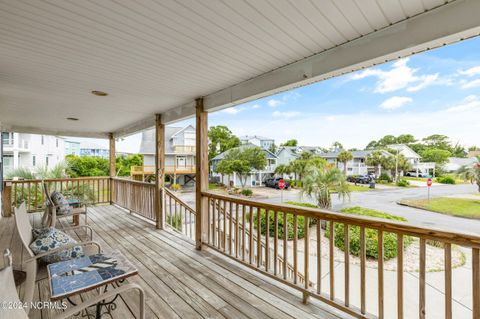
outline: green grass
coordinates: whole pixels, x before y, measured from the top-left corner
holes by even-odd
[[[349,190],[352,192],[361,191],[359,192],[364,191],[370,191],[374,189],[372,189],[367,186],[351,185],[349,185]]]
[[[220,185],[215,183],[209,183],[208,189],[211,190],[223,189],[223,186]]]
[[[401,203],[410,206],[435,212],[455,216],[476,219],[480,219],[480,200],[459,198],[454,198],[441,197],[437,198],[434,198],[429,201],[425,199],[419,200],[407,200],[401,201]]]
[[[415,177],[407,177],[405,176],[401,178],[412,181],[424,181],[426,184],[427,178]]]

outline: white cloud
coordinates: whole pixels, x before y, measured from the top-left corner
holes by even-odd
[[[257,109],[261,107],[259,104],[254,104],[254,106],[253,104],[251,108],[253,109]]]
[[[463,112],[448,112],[444,109],[435,111],[383,112],[377,112],[342,114],[334,121],[327,120],[333,114],[303,113],[289,119],[278,117],[261,117],[255,118],[233,117],[227,124],[236,135],[254,134],[271,137],[280,142],[293,138],[299,140],[302,145],[327,146],[338,140],[348,148],[354,147],[363,149],[372,139],[378,139],[387,134],[399,135],[409,133],[418,138],[422,138],[435,133],[448,135],[453,141],[459,141],[463,145],[478,145],[478,137],[473,133],[480,131],[480,123],[478,119],[478,109],[470,109]],[[211,121],[209,125],[225,124],[224,121],[215,122]]]
[[[275,99],[270,99],[269,101],[268,99],[267,105],[273,108],[283,104],[285,103],[284,101]]]
[[[418,69],[413,69],[407,65],[409,58],[404,58],[393,63],[392,68],[388,71],[384,71],[380,69],[368,69],[353,75],[351,79],[356,80],[368,77],[373,76],[378,78],[374,92],[379,93],[384,93],[393,92],[402,89],[406,89],[411,92],[418,91],[437,82],[439,78],[439,74],[422,75],[418,76],[414,74],[417,73]]]
[[[477,67],[473,67],[466,70],[460,70],[458,73],[462,75],[465,75],[471,77],[471,76],[480,75],[480,66],[475,66]]]
[[[234,106],[236,107],[232,107],[222,110],[221,112],[234,115],[239,113],[240,112],[244,111],[245,109],[244,107]]]
[[[468,89],[478,87],[480,87],[480,79],[475,79],[475,80],[464,82],[461,87],[463,89]]]
[[[287,119],[295,117],[301,114],[300,113],[300,112],[291,111],[289,112],[284,112],[276,111],[272,113],[272,116],[276,118],[282,118]]]
[[[413,99],[409,97],[405,97],[395,96],[385,100],[381,105],[380,103],[380,108],[382,108],[388,110],[393,110],[401,107],[413,101]]]
[[[466,97],[463,101],[458,104],[447,109],[447,112],[462,112],[480,109],[480,100],[477,96],[473,95],[471,95]]]
[[[415,92],[420,90],[436,82],[439,76],[439,73],[423,76],[422,75],[420,83],[414,86],[412,86],[407,88],[407,91],[411,92]]]
[[[326,119],[328,121],[335,121],[337,118],[337,116],[327,116]]]

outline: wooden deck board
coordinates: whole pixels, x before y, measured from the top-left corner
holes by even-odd
[[[301,293],[261,275],[210,249],[199,251],[195,250],[194,243],[175,232],[166,230],[160,231],[155,229],[154,225],[138,218],[114,206],[98,206],[89,209],[89,224],[94,230],[94,240],[100,243],[104,251],[119,250],[139,269],[139,275],[128,280],[140,284],[146,292],[146,318],[277,318],[281,319],[296,318],[316,319],[321,318],[331,319],[340,317],[333,315],[331,310],[317,302],[303,304]],[[17,260],[15,267],[21,267],[23,251],[18,243],[13,218],[2,218],[0,222],[0,249],[11,247]],[[112,312],[112,318],[134,318],[138,313],[138,293],[132,292],[122,296],[117,309]],[[44,280],[37,283],[35,296],[41,301],[48,300],[48,283]],[[51,318],[51,312],[35,310],[30,313],[32,318]],[[40,214],[33,214],[31,223],[38,225]],[[83,232],[76,233],[70,232],[73,237],[86,237]]]

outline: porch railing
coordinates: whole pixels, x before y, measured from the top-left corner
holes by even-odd
[[[195,239],[195,229],[196,215],[195,210],[165,187],[163,193],[165,223],[169,225],[173,229],[183,234],[189,238],[193,240]]]
[[[396,290],[395,303],[398,318],[404,318],[404,267],[406,262],[404,252],[406,238],[415,238],[418,244],[418,292],[419,318],[426,317],[427,241],[431,240],[441,245],[443,252],[443,264],[444,318],[453,318],[452,277],[453,262],[452,245],[467,247],[471,252],[471,267],[466,267],[461,271],[471,271],[471,281],[461,283],[471,285],[472,318],[480,318],[480,236],[437,230],[414,226],[404,223],[338,213],[296,206],[272,204],[204,191],[201,195],[208,200],[208,215],[207,240],[204,244],[257,271],[296,289],[302,293],[305,301],[310,297],[318,299],[357,318],[385,318],[385,288]],[[56,190],[82,196],[88,196],[94,204],[111,202],[155,222],[154,197],[156,185],[127,179],[103,177],[45,180],[51,191]],[[197,214],[189,205],[172,192],[166,189],[162,193],[165,223],[193,240]],[[6,181],[10,190],[9,204],[16,205],[25,200],[30,211],[42,209],[45,201],[41,180]],[[396,254],[396,273],[394,286],[385,287],[385,258],[387,234],[393,234]],[[371,246],[373,236],[379,258],[375,261],[377,269],[369,268],[369,272],[376,276],[373,284],[367,276],[367,242]],[[351,253],[350,239],[353,233],[359,234],[359,266],[358,275],[351,268]],[[335,241],[343,239],[344,249],[341,255],[335,248]],[[375,296],[367,295],[367,285],[375,284]],[[359,289],[358,301],[352,298],[352,289]],[[336,235],[337,225],[343,225],[342,233]],[[340,271],[336,266],[339,261],[343,264],[344,270]],[[353,282],[359,282],[358,286],[353,287]]]
[[[472,257],[472,290],[473,318],[480,317],[480,237],[472,235],[428,229],[414,226],[404,223],[338,213],[289,205],[276,205],[207,192],[201,194],[208,199],[208,216],[209,224],[207,245],[241,263],[302,292],[305,301],[310,297],[318,299],[346,313],[358,318],[386,318],[384,304],[385,299],[384,258],[385,251],[384,238],[387,233],[395,234],[397,260],[396,285],[387,289],[396,289],[396,306],[397,318],[404,318],[404,242],[408,236],[419,240],[419,282],[418,291],[419,317],[424,319],[426,311],[426,243],[428,239],[442,244],[444,252],[444,318],[452,318],[452,245],[456,244],[471,249]],[[367,230],[373,230],[377,240],[378,257],[375,282],[367,282],[366,274],[367,268],[366,245],[371,239],[366,236]],[[350,247],[350,239],[353,231],[359,232],[359,278],[352,278]],[[344,272],[337,269],[335,242],[340,237],[344,242],[343,260]],[[378,287],[375,300],[367,299],[367,284]],[[353,301],[351,289],[359,289],[359,302]],[[303,220],[303,238],[298,240],[300,220]],[[336,226],[340,224],[344,226],[342,234],[335,234]],[[288,263],[293,264],[293,273],[289,277]],[[375,304],[377,309],[367,309],[367,304]],[[359,286],[352,287],[351,283],[359,281]],[[327,244],[322,246],[323,237]],[[300,273],[305,277],[300,280]]]
[[[45,207],[46,200],[42,182],[46,183],[50,193],[57,191],[61,192],[68,197],[74,197],[79,198],[89,204],[95,204],[110,203],[110,177],[81,177],[79,178],[51,179],[39,180],[16,180],[18,181],[8,180],[5,181],[4,195],[10,199],[11,207],[4,206],[7,210],[11,211],[12,207],[16,207],[25,202],[29,212],[43,210]]]
[[[111,178],[112,192],[112,203],[150,220],[156,221],[155,208],[155,184],[144,182],[120,178]]]

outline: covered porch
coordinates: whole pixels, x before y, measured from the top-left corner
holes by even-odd
[[[105,251],[119,250],[139,269],[139,275],[128,280],[142,286],[146,293],[146,318],[322,318],[331,319],[341,317],[339,312],[318,302],[303,305],[301,296],[292,290],[265,276],[259,276],[253,271],[210,249],[203,251],[195,250],[195,242],[170,228],[161,231],[155,230],[155,224],[128,211],[117,206],[109,205],[102,205],[89,208],[89,224],[95,231],[94,239],[100,243]],[[2,218],[0,222],[0,249],[10,248],[13,253],[15,269],[22,270],[23,249],[12,218]],[[138,295],[134,292],[122,295],[111,315],[112,318],[133,318],[138,316]],[[38,277],[46,279],[38,281],[35,287],[34,301],[49,301],[49,290],[45,272]],[[30,318],[49,318],[55,313],[52,309],[31,309]],[[37,226],[41,224],[41,213],[31,213],[31,223]],[[81,238],[85,236],[84,232],[70,233],[74,238]],[[81,298],[89,298],[87,293],[72,299],[75,303]],[[18,291],[22,292],[24,286],[20,286]],[[88,311],[93,316],[93,308]],[[80,314],[74,318],[81,318]]]
[[[247,2],[191,1],[186,4],[175,1],[146,2],[42,2],[1,0],[0,75],[0,126],[2,131],[109,139],[110,146],[110,176],[46,181],[53,188],[89,198],[92,227],[105,249],[119,249],[139,268],[139,275],[130,280],[140,283],[147,293],[148,318],[197,317],[391,318],[425,317],[428,313],[437,318],[480,318],[480,236],[412,226],[407,224],[288,205],[276,205],[213,193],[208,190],[208,119],[209,113],[298,87],[480,35],[480,2],[475,0],[455,0],[324,2],[321,7],[310,1]],[[195,207],[191,207],[163,186],[168,169],[165,164],[165,126],[192,117],[196,118],[195,163]],[[116,177],[115,152],[117,140],[150,127],[155,127],[155,184]],[[22,269],[22,250],[15,234],[12,209],[24,201],[32,214],[32,224],[38,223],[35,211],[41,211],[44,200],[38,180],[24,181],[2,181],[2,209],[0,246],[13,248],[17,269]],[[442,285],[432,288],[427,285],[428,241],[440,242],[443,248]],[[418,241],[418,269],[415,288],[405,287],[404,243],[407,236]],[[457,244],[470,253],[467,281],[458,285],[453,276],[452,249]],[[392,282],[385,279],[384,237],[393,233],[396,253],[396,272]],[[359,232],[358,265],[352,266],[349,245],[339,257],[334,247],[338,234],[348,244],[352,229]],[[137,313],[134,296],[124,295],[113,318],[128,318]],[[376,235],[379,257],[373,270],[368,267],[366,253],[370,230]],[[453,290],[466,290],[465,306],[459,310]],[[48,301],[48,287],[39,281],[35,297]],[[441,293],[440,305],[429,297],[432,290]],[[31,315],[47,319],[49,314],[40,311]],[[335,234],[335,225],[343,225],[344,232]]]

